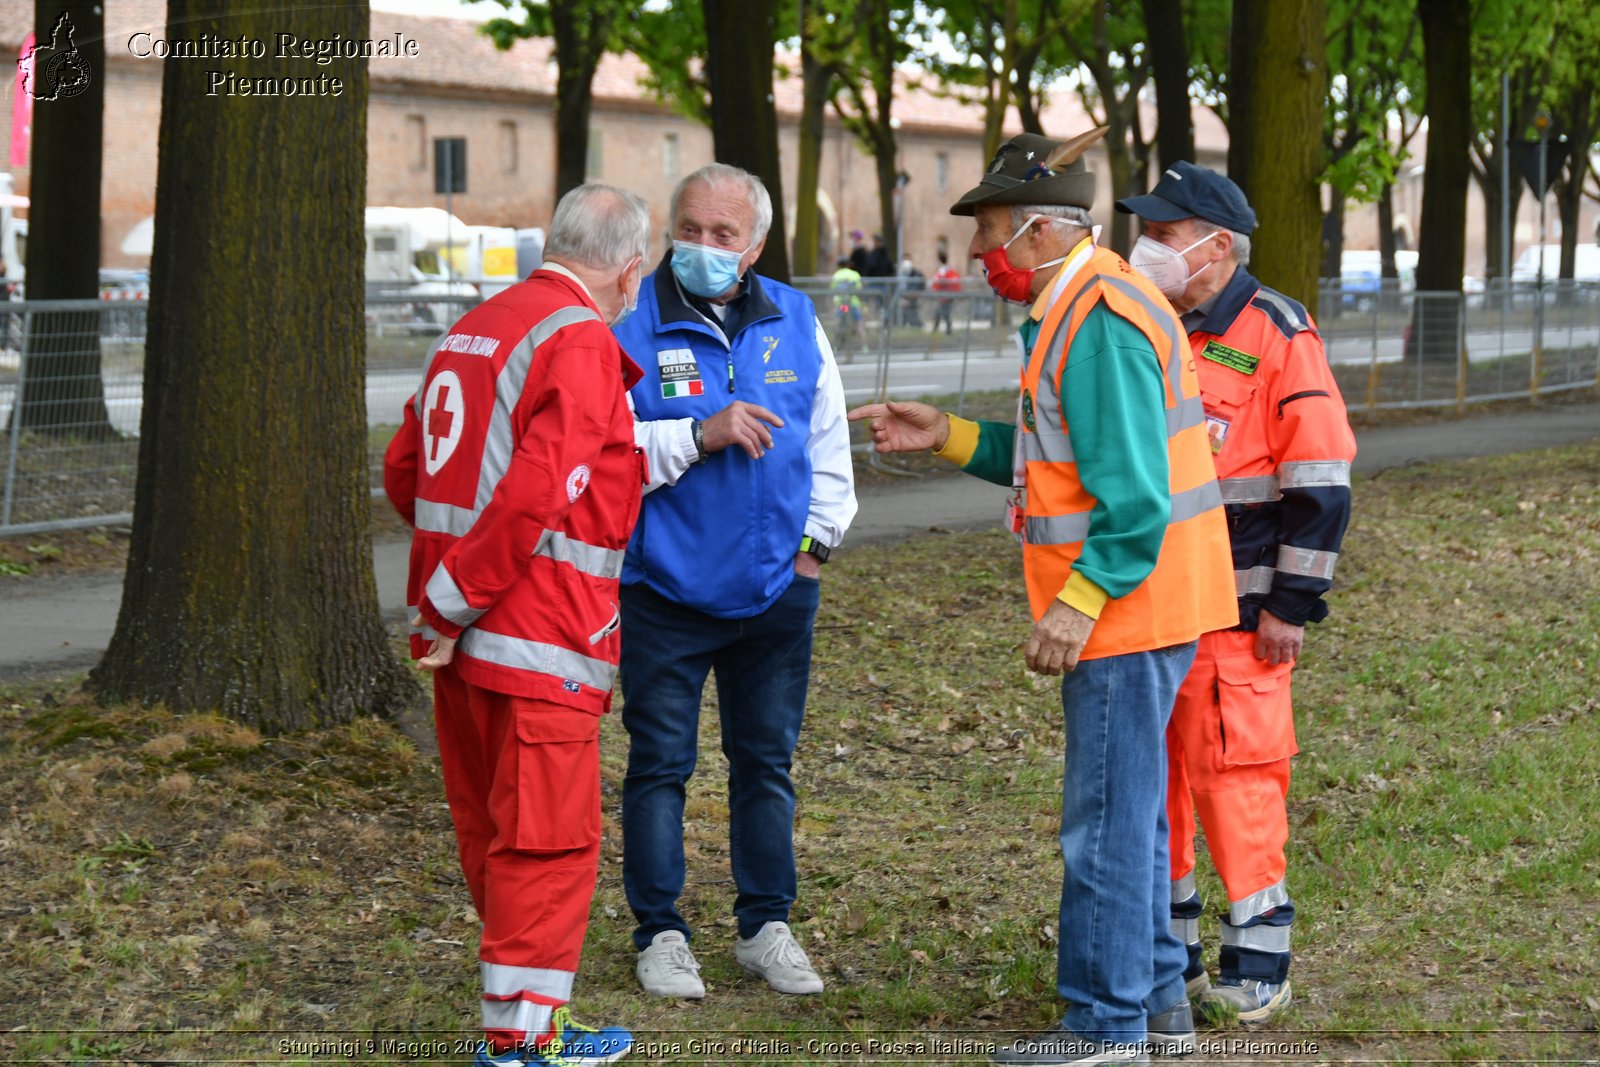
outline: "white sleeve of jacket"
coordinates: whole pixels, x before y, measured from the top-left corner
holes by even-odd
[[[857,511],[849,431],[842,380],[834,355],[821,323],[816,321],[816,339],[823,365],[817,381],[807,446],[813,469],[813,484],[804,533],[832,548],[838,546]]]
[[[631,392],[627,394],[630,411],[635,413],[634,432],[636,444],[644,454],[648,469],[648,479],[643,488],[643,493],[648,494],[661,487],[673,485],[699,456],[692,435],[692,418],[643,421],[638,419]]]

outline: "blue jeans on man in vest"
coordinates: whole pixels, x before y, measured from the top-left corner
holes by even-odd
[[[729,847],[737,894],[734,904],[740,938],[753,938],[768,921],[787,921],[797,890],[793,843],[795,795],[789,771],[804,714],[812,649],[813,624],[820,597],[820,581],[798,576],[766,611],[745,619],[721,619],[678,604],[642,584],[622,586],[622,719],[631,741],[623,792],[624,889],[638,924],[633,939],[641,951],[664,929],[692,933],[676,906],[685,882],[683,818],[687,782],[695,769],[701,695],[708,673],[715,671],[723,751],[729,763]]]
[[[1082,661],[1063,677],[1061,690],[1065,721],[1065,749],[1061,843],[1064,865],[1058,949],[1058,992],[1068,1005],[1062,1024],[1077,1035],[1116,1042],[1139,1042],[1145,1039],[1147,1019],[1185,1000],[1186,949],[1169,929],[1170,879],[1166,807],[1166,728],[1180,684],[1194,659],[1193,642],[1169,648]]]

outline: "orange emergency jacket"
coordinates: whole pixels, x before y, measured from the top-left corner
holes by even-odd
[[[1098,247],[1047,310],[1023,376],[1024,395],[1034,399],[1035,425],[1018,424],[1018,449],[1025,471],[1024,574],[1035,619],[1062,590],[1083,547],[1096,499],[1081,483],[1060,392],[1074,336],[1091,309],[1100,303],[1136,327],[1146,338],[1164,370],[1171,511],[1159,558],[1150,576],[1130,594],[1107,602],[1080,657],[1086,659],[1157,649],[1194,640],[1203,632],[1231,627],[1237,622],[1225,518],[1211,459],[1193,357],[1185,345],[1180,324],[1159,291],[1115,253]]]
[[[1328,613],[1322,598],[1331,585],[1351,507],[1350,470],[1357,449],[1343,400],[1315,326],[1304,307],[1239,269],[1201,317],[1193,313],[1186,319],[1206,414],[1208,437],[1229,520],[1241,629],[1255,630],[1262,607],[1293,625],[1319,621]]]

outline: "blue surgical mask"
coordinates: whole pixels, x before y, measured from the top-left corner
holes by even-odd
[[[672,270],[679,283],[690,293],[703,298],[718,298],[737,284],[740,277],[740,262],[749,249],[738,251],[725,250],[693,242],[675,240],[673,246]]]

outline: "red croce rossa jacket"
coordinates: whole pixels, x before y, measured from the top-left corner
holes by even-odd
[[[579,284],[562,273],[544,269],[467,313],[431,350],[423,381],[385,455],[384,489],[400,514],[414,526],[407,600],[425,624],[412,630],[412,655],[422,657],[435,636],[459,637],[453,665],[467,683],[599,713],[608,707],[619,655],[618,575],[638,512],[645,472],[625,391],[641,376]]]

